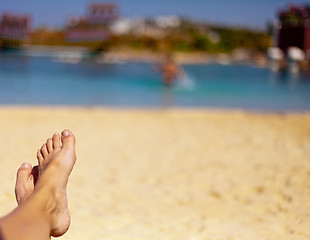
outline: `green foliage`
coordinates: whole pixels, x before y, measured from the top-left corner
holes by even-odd
[[[218,42],[218,47],[221,51],[228,52],[238,48],[246,48],[252,50],[265,51],[270,45],[271,41],[271,37],[266,34],[267,33],[256,32],[249,30],[240,29],[236,29],[222,28],[216,27],[212,30],[217,32],[221,37],[221,39],[219,43]]]
[[[199,34],[194,34],[193,36],[193,40],[192,45],[193,49],[200,51],[205,51],[209,49],[210,45],[210,43],[208,39],[205,35]]]
[[[124,46],[140,50],[148,49],[154,51],[173,51],[190,52],[194,51],[215,53],[220,52],[230,52],[238,48],[244,48],[257,51],[265,51],[270,46],[271,38],[267,33],[257,32],[245,29],[240,29],[224,27],[196,26],[198,25],[187,23],[183,23],[179,28],[171,30],[167,30],[165,36],[160,38],[157,37],[128,35],[121,36],[121,41],[113,41],[113,46]],[[218,36],[218,41],[210,41],[208,33],[212,32]]]

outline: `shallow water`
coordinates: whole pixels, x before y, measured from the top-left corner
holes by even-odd
[[[260,68],[247,65],[221,65],[217,64],[199,65],[183,65],[188,77],[177,84],[171,89],[167,89],[162,86],[160,76],[153,70],[151,64],[144,63],[100,64],[91,59],[87,59],[75,64],[60,62],[50,57],[34,57],[0,53],[0,104],[53,105],[101,106],[126,107],[189,107],[226,108],[237,108],[253,110],[274,111],[291,111],[310,110],[310,76],[305,74],[293,75],[286,73],[274,73],[265,68]]]

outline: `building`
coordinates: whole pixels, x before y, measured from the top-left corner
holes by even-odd
[[[0,39],[5,40],[14,40],[21,41],[25,39],[29,33],[30,31],[30,17],[28,16],[16,14],[5,13],[1,16],[0,25]]]
[[[278,13],[279,23],[277,41],[277,45],[283,52],[287,53],[288,48],[292,47],[296,47],[301,49],[306,53],[310,54],[310,6],[301,6],[299,7],[295,5],[290,5],[288,9],[282,10]]]
[[[89,6],[88,9],[87,15],[87,19],[90,24],[100,24],[98,25],[106,24],[110,24],[112,23],[119,18],[119,9],[117,4],[113,3],[94,3]]]
[[[110,27],[119,17],[119,9],[117,4],[111,3],[94,3],[89,6],[87,10],[86,16],[79,17],[77,16],[70,18],[67,23],[67,28],[65,34],[66,41],[71,42],[99,42],[108,39],[111,34]]]

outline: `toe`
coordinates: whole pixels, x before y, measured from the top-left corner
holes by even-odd
[[[44,159],[41,153],[41,150],[38,150],[37,154],[37,158],[39,162],[39,164],[42,163],[42,162]]]
[[[37,155],[38,162],[39,172],[40,172],[42,164],[43,164],[44,159],[41,153],[41,150],[38,150]]]
[[[65,148],[74,148],[75,144],[75,138],[72,132],[68,130],[64,130],[62,133],[61,137],[62,147]]]
[[[60,142],[60,135],[57,133],[54,134],[52,140],[53,138],[53,145],[54,149],[59,149],[61,147]]]
[[[17,173],[17,180],[21,179],[22,180],[27,179],[31,176],[32,168],[31,164],[27,162],[25,162],[25,164],[24,162],[18,170]]]
[[[53,140],[50,138],[48,138],[46,144],[48,153],[51,153],[53,150]]]
[[[17,173],[16,183],[15,187],[15,191],[16,199],[19,205],[31,192],[32,192],[34,187],[33,186],[32,171],[32,167],[30,163],[24,162],[18,170]]]
[[[40,150],[42,155],[44,159],[46,159],[48,155],[47,147],[46,144],[43,144]]]

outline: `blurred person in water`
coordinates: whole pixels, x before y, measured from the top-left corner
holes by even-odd
[[[178,78],[182,75],[183,75],[184,71],[181,67],[176,64],[171,53],[167,53],[163,62],[153,66],[153,69],[161,74],[162,79],[162,83],[167,87],[171,87]]]

